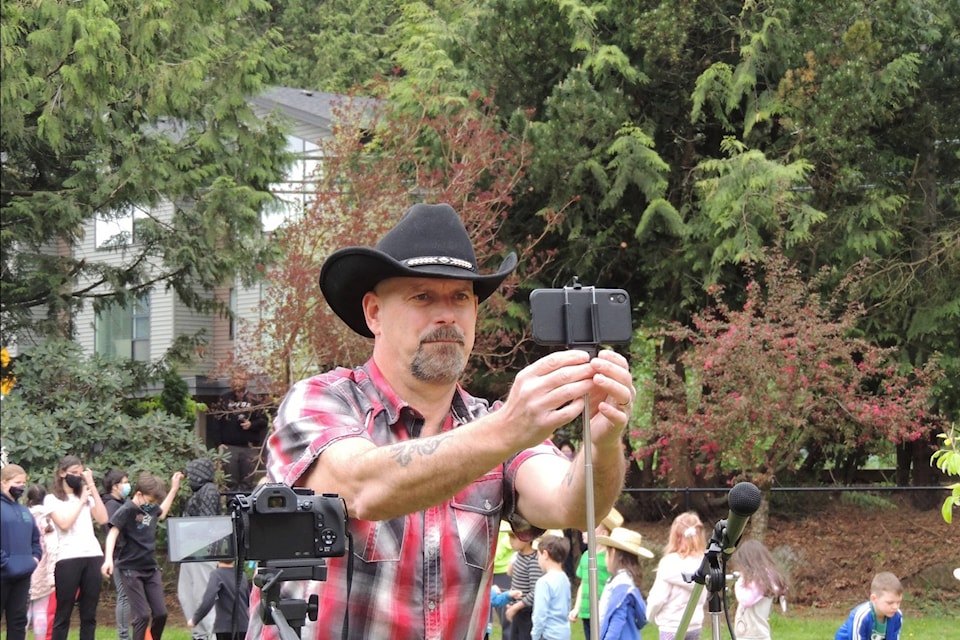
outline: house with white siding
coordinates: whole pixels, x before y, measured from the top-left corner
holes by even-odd
[[[228,388],[227,381],[215,379],[211,375],[217,362],[223,361],[233,350],[235,320],[217,315],[198,313],[180,302],[173,291],[166,291],[160,285],[142,300],[128,308],[115,308],[97,313],[87,304],[73,319],[75,338],[86,353],[128,357],[143,361],[158,361],[178,336],[194,335],[202,331],[208,341],[202,360],[180,370],[193,396],[198,399],[208,401],[218,396]],[[287,174],[287,181],[273,186],[274,194],[289,204],[289,212],[301,211],[311,201],[313,185],[309,177],[315,173],[321,161],[317,142],[331,135],[331,110],[340,96],[286,87],[275,87],[251,100],[255,112],[261,116],[280,113],[288,120],[288,149],[297,157]],[[148,213],[134,209],[119,220],[93,220],[87,224],[79,242],[71,249],[77,258],[120,265],[136,243],[136,219]],[[228,304],[238,318],[255,321],[261,312],[262,285],[246,287],[226,282],[212,294]],[[263,220],[265,231],[270,233],[284,216],[274,212]],[[154,217],[170,216],[174,207],[168,203],[148,212]]]

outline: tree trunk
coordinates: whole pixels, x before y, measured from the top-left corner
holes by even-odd
[[[903,442],[896,445],[896,482],[897,486],[908,486],[910,482],[911,472],[912,454],[911,443]]]
[[[936,468],[931,463],[931,456],[937,448],[937,439],[935,433],[931,433],[925,438],[921,438],[909,443],[912,455],[912,471],[911,482],[912,486],[935,486],[940,484],[941,476]],[[942,504],[943,497],[941,492],[934,490],[929,491],[910,491],[912,505],[917,509],[926,510],[937,508]]]
[[[750,537],[760,542],[764,542],[765,536],[768,529],[771,491],[769,487],[765,487],[761,489],[761,501],[758,509],[751,518],[750,525]]]

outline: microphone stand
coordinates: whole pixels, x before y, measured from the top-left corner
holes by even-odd
[[[694,574],[683,574],[684,581],[695,583],[675,637],[683,639],[704,587],[708,588],[708,607],[711,617],[712,640],[720,640],[720,616],[722,609],[722,602],[721,597],[726,586],[726,576],[720,563],[720,559],[723,551],[722,544],[726,527],[726,520],[720,520],[716,525],[700,566]]]

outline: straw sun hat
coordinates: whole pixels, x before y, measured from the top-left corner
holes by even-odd
[[[624,522],[624,518],[615,508],[611,508],[608,514],[601,520],[601,524],[609,531],[612,531],[617,528],[622,526]]]
[[[653,558],[655,554],[641,545],[642,539],[642,535],[635,531],[621,527],[617,527],[612,530],[610,536],[596,536],[597,543],[609,547],[627,552],[631,554],[648,558]]]

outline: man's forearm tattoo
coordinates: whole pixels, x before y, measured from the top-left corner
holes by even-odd
[[[443,434],[437,436],[428,438],[421,440],[412,440],[399,443],[393,445],[391,454],[400,466],[407,467],[416,456],[423,457],[431,455],[437,451],[441,444],[449,435]]]

